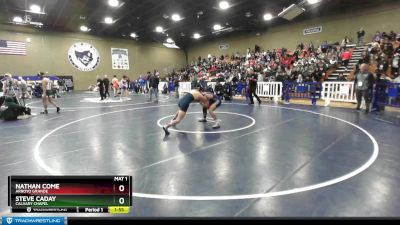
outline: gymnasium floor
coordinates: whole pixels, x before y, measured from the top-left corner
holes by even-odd
[[[12,122],[0,122],[0,214],[7,213],[7,175],[133,175],[133,211],[127,216],[142,217],[310,217],[358,216],[367,217],[383,216],[398,217],[400,213],[400,155],[399,120],[393,112],[382,115],[358,113],[350,109],[346,109],[264,103],[260,106],[249,106],[243,102],[224,103],[218,110],[222,125],[221,130],[212,130],[212,123],[198,123],[197,119],[201,116],[201,107],[195,103],[190,106],[190,113],[168,138],[164,138],[164,131],[158,126],[169,121],[177,109],[177,100],[172,96],[161,96],[159,104],[147,103],[144,95],[133,95],[131,101],[108,103],[89,103],[96,95],[85,93],[69,94],[58,100],[62,108],[61,114],[56,114],[54,109],[49,110],[49,115],[39,115],[27,120]],[[41,104],[40,99],[33,99],[30,105],[35,113],[39,112]]]

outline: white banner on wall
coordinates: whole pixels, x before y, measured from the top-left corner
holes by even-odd
[[[317,33],[321,33],[322,31],[322,26],[318,26],[320,27],[307,28],[303,30],[303,34],[306,35],[314,34]]]
[[[129,70],[129,62],[128,49],[115,48],[111,48],[112,62],[112,69],[115,70]]]
[[[230,45],[227,43],[223,43],[225,44],[221,44],[220,43],[219,48],[221,51],[226,50],[230,48]]]

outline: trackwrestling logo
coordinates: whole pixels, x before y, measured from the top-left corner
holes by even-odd
[[[11,225],[9,224],[18,225],[22,224],[25,225],[35,225],[40,224],[44,225],[48,224],[57,225],[64,225],[64,217],[3,217],[2,220],[2,225]]]

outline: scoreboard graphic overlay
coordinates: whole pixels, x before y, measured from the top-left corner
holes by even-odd
[[[11,213],[111,213],[120,214],[129,213],[129,210],[132,205],[132,199],[131,195],[132,191],[132,176],[8,176],[8,204],[11,208]]]

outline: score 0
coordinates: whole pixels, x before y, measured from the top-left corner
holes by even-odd
[[[117,193],[115,194],[125,194],[127,189],[129,189],[129,184],[130,186],[129,180],[130,182],[129,177],[125,176],[121,176],[117,177],[114,177],[114,182],[117,184],[115,184],[117,187]],[[124,197],[120,197],[118,200],[118,202],[120,205],[124,205],[126,199]],[[130,194],[130,190],[128,193]]]
[[[125,191],[126,185],[129,185],[129,178],[127,177],[122,176],[124,177],[114,177],[114,182],[123,182],[126,184],[119,184],[118,187],[118,191],[122,193]]]

